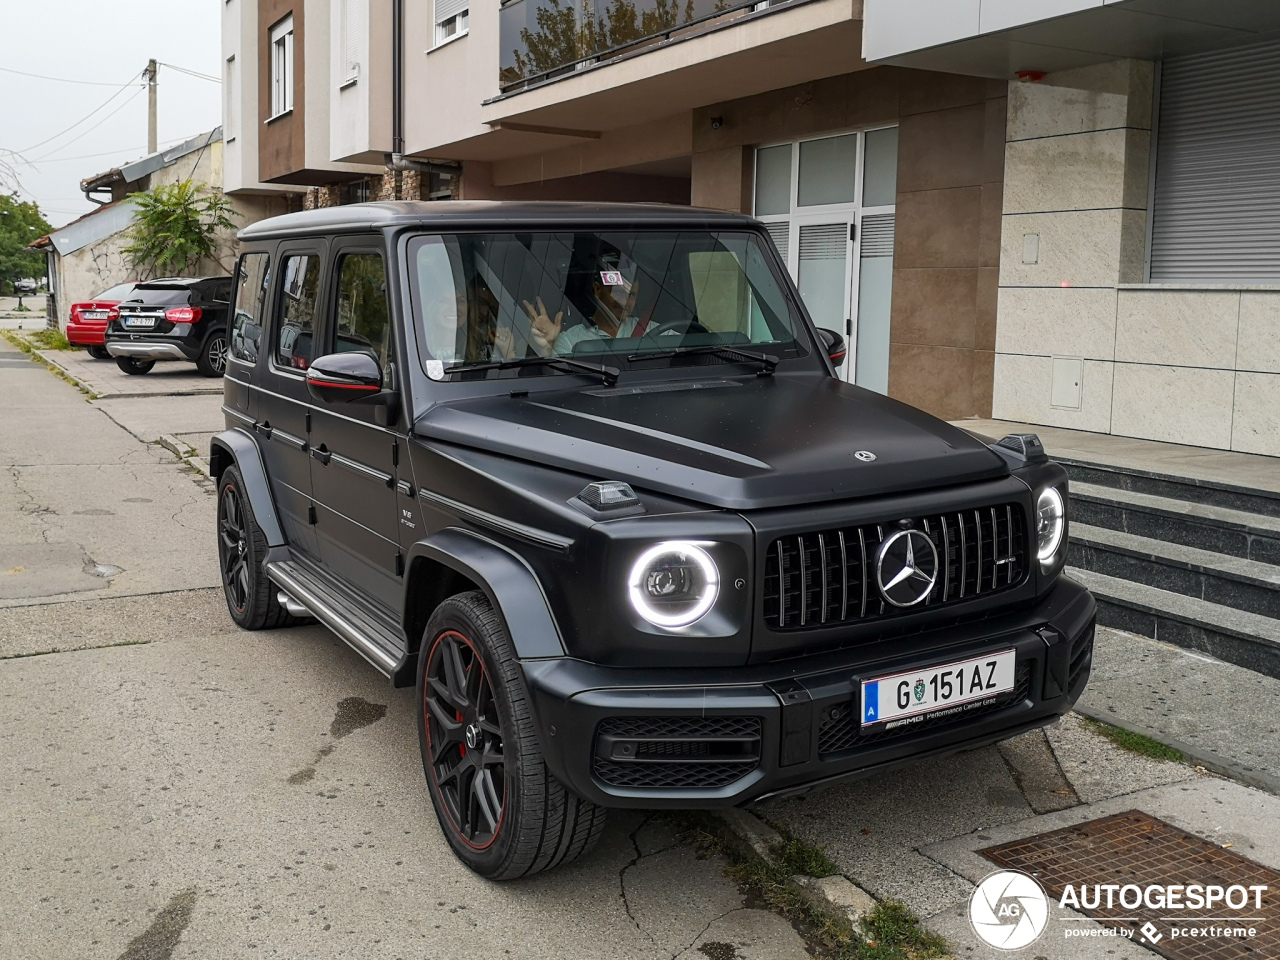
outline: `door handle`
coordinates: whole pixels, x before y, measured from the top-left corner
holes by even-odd
[[[257,432],[263,435],[266,439],[270,440],[272,435],[272,427],[268,421],[254,423],[253,429]]]
[[[322,443],[319,448],[310,448],[309,455],[326,467],[329,464],[332,454]]]

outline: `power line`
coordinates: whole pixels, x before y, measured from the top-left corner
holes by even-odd
[[[220,78],[198,72],[171,64],[162,62],[158,62],[158,66],[163,66],[181,73],[216,83],[223,83]]]
[[[0,67],[0,72],[4,72],[17,75],[49,81],[84,85],[107,86],[111,87],[118,86],[119,84],[101,81],[89,81],[74,79],[48,76],[20,71],[8,68]]]
[[[18,153],[24,154],[59,138],[87,121],[113,101],[117,97],[132,85],[135,78],[141,75],[141,71],[124,84],[104,102],[82,118],[58,133]],[[142,86],[134,94],[135,98],[142,91]]]
[[[71,157],[54,157],[47,155],[36,162],[48,163],[90,159],[106,156],[111,156],[145,150],[145,145],[139,145],[91,154]],[[197,132],[173,138],[168,138],[160,142],[167,145],[161,149],[166,149],[170,146],[176,145],[197,136]]]
[[[79,141],[95,130],[122,110],[142,94],[144,89],[140,88],[131,96],[91,127],[83,131],[61,145],[59,149]],[[43,157],[31,162],[35,163],[42,162],[52,155],[48,154]]]

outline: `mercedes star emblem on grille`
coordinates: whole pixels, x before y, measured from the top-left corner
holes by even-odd
[[[910,607],[924,601],[934,587],[938,573],[938,557],[936,548],[930,538],[918,530],[910,529],[896,532],[884,540],[877,553],[876,572],[878,586],[886,601],[895,607]]]

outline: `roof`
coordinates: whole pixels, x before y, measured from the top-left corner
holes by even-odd
[[[171,165],[181,158],[222,140],[223,128],[219,126],[208,132],[200,134],[182,143],[81,181],[81,189],[87,191],[106,189],[115,183],[132,183],[158,170]]]
[[[30,249],[42,249],[52,246],[59,255],[67,255],[106,238],[127,228],[133,219],[135,203],[128,198],[103,205],[28,245]]]
[[[740,228],[756,223],[751,217],[718,210],[651,203],[609,203],[538,201],[383,201],[323,208],[266,219],[246,226],[238,234],[245,241],[277,237],[329,232],[350,232],[420,226],[432,229],[472,229],[491,226],[506,231],[520,226],[545,228],[571,225],[656,226]]]

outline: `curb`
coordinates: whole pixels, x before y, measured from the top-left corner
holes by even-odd
[[[159,436],[157,443],[172,453],[182,462],[207,478],[211,477],[210,466],[207,460],[196,453],[187,454],[187,451],[196,449],[189,444],[185,444],[172,435],[166,435]]]
[[[835,919],[849,922],[857,930],[860,920],[869,915],[877,905],[875,898],[842,875],[837,874],[821,878],[795,875],[788,878],[792,891],[802,897],[815,909]],[[736,808],[715,812],[721,827],[721,838],[743,855],[763,860],[772,865],[779,865],[774,851],[784,843],[783,837],[772,827],[750,812]]]
[[[1208,750],[1181,741],[1147,727],[1101,711],[1081,706],[1078,702],[1072,710],[1081,716],[1144,736],[1181,752],[1188,762],[1207,771],[1275,795],[1280,796],[1280,779],[1241,764]]]
[[[79,378],[68,368],[59,362],[51,355],[54,351],[48,351],[35,348],[33,355],[49,367],[54,369],[87,394],[90,400],[100,399],[101,395],[97,393],[93,386]]]

